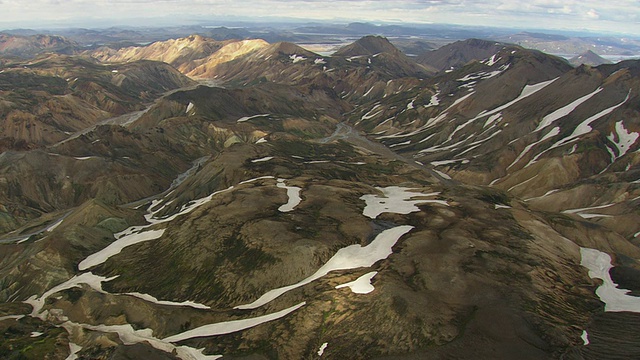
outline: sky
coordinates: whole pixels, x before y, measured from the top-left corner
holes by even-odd
[[[551,29],[618,33],[640,36],[640,0],[433,0],[398,0],[390,1],[368,0],[141,0],[0,0],[0,29],[16,28],[71,27],[75,26],[92,27],[104,27],[110,25],[160,25],[172,22],[183,24],[192,20],[244,18],[292,18],[341,22],[356,21],[404,23],[436,23],[540,29]]]

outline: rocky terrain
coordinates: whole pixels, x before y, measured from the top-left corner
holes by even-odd
[[[3,151],[0,157],[0,302],[0,356],[9,359],[309,359],[313,358],[352,359],[611,359],[640,357],[634,336],[638,328],[640,265],[637,171],[639,61],[574,68],[561,58],[511,45],[469,40],[435,53],[437,60],[414,62],[381,37],[368,36],[325,57],[290,43],[218,41],[194,36],[141,47],[97,50],[80,56],[47,56],[26,62],[13,60],[0,69]],[[17,113],[52,135],[31,135],[25,123],[16,122]],[[74,107],[56,107],[63,99]]]

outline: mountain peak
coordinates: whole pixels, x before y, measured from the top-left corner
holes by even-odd
[[[430,66],[442,71],[453,68],[458,68],[468,63],[473,60],[480,60],[488,58],[505,47],[505,44],[493,41],[478,39],[469,39],[458,41],[444,46],[436,50],[428,52],[416,58],[416,61],[421,64]]]
[[[569,61],[571,65],[576,66],[583,65],[596,66],[604,64],[611,64],[611,61],[607,60],[608,59],[603,58],[591,50],[587,50],[587,51],[570,59]]]
[[[392,44],[391,44],[387,38],[380,36],[368,35],[349,45],[343,47],[336,52],[333,56],[352,56],[373,55],[381,53],[397,53],[400,51]]]
[[[313,56],[313,53],[293,43],[289,42],[279,42],[271,45],[266,48],[270,51],[278,53],[282,53],[288,55],[292,55],[297,54],[295,55]]]

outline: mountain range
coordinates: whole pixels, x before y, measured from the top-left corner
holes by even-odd
[[[77,53],[8,57],[0,61],[0,247],[0,355],[8,359],[294,359],[298,358],[369,359],[612,359],[640,357],[636,336],[640,323],[640,216],[639,210],[640,60],[574,67],[562,58],[512,44],[474,39],[455,42],[415,57],[408,56],[382,36],[366,36],[326,57],[292,43],[257,40],[218,40],[194,35],[137,46],[94,47]]]

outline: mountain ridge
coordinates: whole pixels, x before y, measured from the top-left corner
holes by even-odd
[[[7,89],[18,85],[34,98],[59,99],[75,88],[64,79],[77,73],[81,86],[73,96],[103,94],[127,110],[101,122],[96,114],[84,129],[31,149],[17,148],[0,154],[0,225],[2,229],[0,260],[0,328],[6,336],[0,342],[1,356],[14,353],[63,359],[75,352],[77,356],[120,359],[131,357],[198,359],[218,354],[234,358],[478,358],[632,358],[639,354],[634,340],[623,335],[636,330],[633,298],[623,295],[630,306],[621,313],[612,313],[599,285],[623,279],[633,288],[634,271],[640,269],[637,172],[639,128],[640,61],[574,68],[557,57],[511,45],[480,44],[496,52],[469,51],[466,63],[433,75],[391,47],[383,38],[368,37],[335,56],[321,56],[291,43],[246,43],[216,58],[215,54],[235,41],[188,63],[202,65],[220,59],[202,74],[209,80],[196,83],[167,64],[146,60],[112,65],[74,57],[48,57],[32,62],[17,62],[0,76]],[[616,269],[609,280],[594,280],[588,254],[598,255]],[[20,111],[35,117],[38,107],[25,100]],[[95,106],[112,106],[95,96]],[[621,341],[611,347],[611,336]]]

